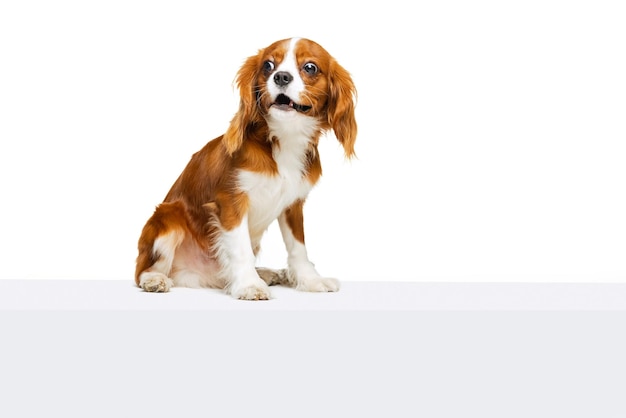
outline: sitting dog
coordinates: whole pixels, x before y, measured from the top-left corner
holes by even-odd
[[[342,146],[347,158],[353,157],[357,128],[354,112],[356,92],[351,76],[326,50],[312,40],[293,38],[278,41],[248,58],[237,73],[236,82],[240,95],[239,108],[225,133],[209,142],[195,154],[144,227],[139,240],[135,279],[137,285],[148,292],[166,292],[173,286],[221,288],[238,300],[264,300],[272,298],[268,285],[279,284],[292,286],[299,290],[317,292],[333,292],[340,290],[337,279],[321,277],[309,260],[305,245],[303,225],[303,205],[308,194],[322,174],[318,145],[319,138],[331,129]],[[256,268],[255,263],[262,236],[270,224],[277,218],[288,255],[287,269],[279,270]]]

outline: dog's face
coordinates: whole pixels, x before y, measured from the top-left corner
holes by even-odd
[[[275,44],[266,49],[262,55],[262,71],[257,78],[257,92],[260,108],[265,113],[276,114],[277,118],[282,112],[298,112],[308,116],[320,118],[327,110],[330,63],[331,58],[328,53],[316,44],[310,41],[298,41],[292,39],[287,43]]]
[[[332,129],[344,148],[346,155],[350,158],[354,153],[353,147],[356,136],[356,125],[354,113],[356,90],[349,74],[327,51],[318,44],[310,40],[298,38],[293,38],[275,42],[246,60],[239,72],[236,80],[241,96],[239,113],[233,121],[240,125],[242,136],[247,124],[259,122],[262,118],[269,122],[307,118],[313,120],[320,131]],[[229,150],[233,152],[242,142],[238,142]],[[244,140],[243,136],[234,141]]]

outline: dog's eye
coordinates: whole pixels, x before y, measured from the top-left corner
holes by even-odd
[[[303,69],[307,74],[311,75],[315,75],[319,71],[317,66],[313,63],[311,62],[307,62],[309,63],[304,64]]]
[[[268,60],[264,62],[263,67],[264,71],[268,72],[268,73],[274,70],[275,66],[273,62]]]

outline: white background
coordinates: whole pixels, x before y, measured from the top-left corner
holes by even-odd
[[[244,59],[275,40],[298,35],[319,41],[351,72],[359,92],[357,159],[347,162],[332,134],[320,145],[325,175],[306,203],[305,222],[310,256],[321,272],[344,280],[569,281],[626,281],[626,14],[620,1],[454,1],[316,2],[100,1],[2,1],[0,10],[0,278],[132,279],[140,229],[195,151],[224,131],[238,104],[232,80]],[[259,263],[276,266],[284,265],[285,253],[276,228],[270,227]]]

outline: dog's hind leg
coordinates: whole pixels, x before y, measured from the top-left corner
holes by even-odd
[[[168,202],[160,204],[144,227],[138,243],[139,254],[137,258],[135,277],[136,284],[144,290],[150,292],[167,292],[175,284],[170,276],[176,250],[183,241],[188,230],[187,219],[184,206],[181,202]]]

